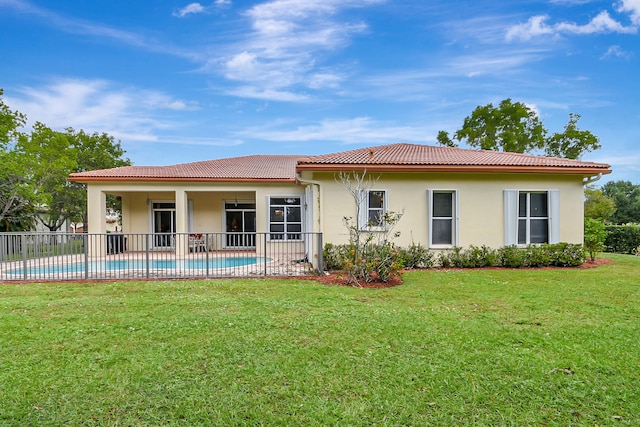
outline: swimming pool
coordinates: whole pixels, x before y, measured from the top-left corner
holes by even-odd
[[[94,261],[88,263],[88,272],[118,271],[146,270],[148,265],[149,270],[204,270],[208,269],[212,270],[239,267],[260,264],[270,261],[270,258],[256,257],[222,257],[218,258],[181,260],[112,260]],[[84,262],[79,263],[40,265],[27,268],[27,275],[67,274],[80,273],[84,273],[87,269]],[[14,275],[24,275],[24,269],[13,269],[5,272],[5,274]]]

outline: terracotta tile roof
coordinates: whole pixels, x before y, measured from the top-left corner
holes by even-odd
[[[296,161],[301,156],[287,155],[253,155],[249,156],[228,158],[167,166],[132,166],[75,173],[70,175],[69,180],[78,182],[93,181],[125,180],[130,181],[263,181],[294,181]]]
[[[561,173],[581,174],[585,176],[611,173],[610,165],[601,163],[528,155],[523,154],[399,143],[390,145],[365,148],[324,155],[307,157],[292,155],[257,155],[228,158],[167,166],[133,166],[76,173],[70,175],[69,180],[78,182],[101,181],[197,181],[208,182],[261,181],[296,181],[296,171],[306,170],[319,171],[360,170],[395,171],[502,172]]]
[[[609,164],[504,152],[465,149],[435,146],[400,143],[390,145],[358,149],[343,152],[304,158],[299,158],[297,170],[338,170],[350,168],[358,169],[387,170],[450,170],[463,171],[498,170],[525,172],[529,170],[535,172],[550,171],[579,173],[581,170],[588,174],[593,172],[606,174],[611,172]]]

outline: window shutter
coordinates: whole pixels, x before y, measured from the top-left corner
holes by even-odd
[[[367,190],[358,190],[359,213],[358,222],[358,226],[360,230],[364,230],[368,228],[367,223],[368,225],[368,214],[369,194]]]
[[[518,230],[518,218],[517,214],[518,210],[518,190],[504,190],[504,222],[505,228],[504,230],[505,246],[516,245],[518,240],[517,232]]]
[[[559,190],[549,190],[548,193],[549,220],[548,218],[549,224],[548,223],[549,230],[549,244],[560,243],[560,197]]]
[[[458,191],[454,191],[454,211],[453,213],[454,217],[453,221],[454,221],[453,225],[454,233],[454,239],[453,243],[456,247],[460,247],[459,228],[459,224],[460,220],[459,215],[460,210],[459,205],[459,199],[460,199]]]
[[[429,189],[427,191],[427,229],[428,247],[430,248],[433,246],[432,241],[432,201],[433,191]]]

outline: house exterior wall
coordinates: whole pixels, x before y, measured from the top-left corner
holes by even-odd
[[[428,246],[428,190],[456,190],[459,203],[459,245],[465,247],[470,245],[500,247],[505,245],[504,190],[559,191],[560,206],[559,239],[564,242],[583,243],[583,190],[582,177],[578,175],[470,173],[398,173],[371,174],[376,180],[371,189],[386,190],[388,210],[405,213],[394,230],[401,233],[394,241],[399,245],[406,246],[413,242]],[[343,222],[344,216],[356,217],[355,201],[340,182],[336,181],[334,172],[305,172],[300,175],[302,184],[282,183],[90,183],[88,196],[90,232],[104,232],[105,193],[113,194],[122,197],[122,228],[125,233],[151,233],[150,213],[147,201],[176,201],[176,193],[193,202],[192,229],[183,231],[206,232],[224,232],[223,201],[256,201],[256,227],[258,232],[268,231],[268,196],[294,196],[305,197],[305,186],[311,186],[308,196],[314,220],[306,224],[306,231],[322,232],[324,242],[338,244],[348,242],[348,231]],[[176,217],[186,222],[187,212],[176,212]]]
[[[583,185],[581,176],[567,175],[438,173],[389,173],[379,174],[371,173],[372,178],[380,177],[372,185],[371,189],[387,191],[388,211],[404,212],[403,216],[393,231],[399,231],[401,235],[393,240],[402,247],[414,242],[428,246],[428,201],[427,190],[454,190],[458,192],[459,208],[459,245],[465,247],[470,245],[500,247],[505,245],[504,190],[528,190],[537,191],[560,190],[560,241],[572,243],[583,243]],[[336,181],[335,173],[305,173],[302,177],[322,182],[322,201],[319,209],[323,224],[324,242],[339,244],[348,242],[348,231],[343,222],[345,216],[356,217],[355,201],[342,184]]]

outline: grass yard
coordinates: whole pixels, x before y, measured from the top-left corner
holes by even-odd
[[[312,281],[263,279],[195,281],[16,284],[0,284],[0,426],[274,425],[492,425],[580,425],[597,426],[640,425],[640,257],[609,255],[615,263],[588,270],[517,270],[417,271],[404,274],[405,285],[386,289],[362,289],[322,285]]]

